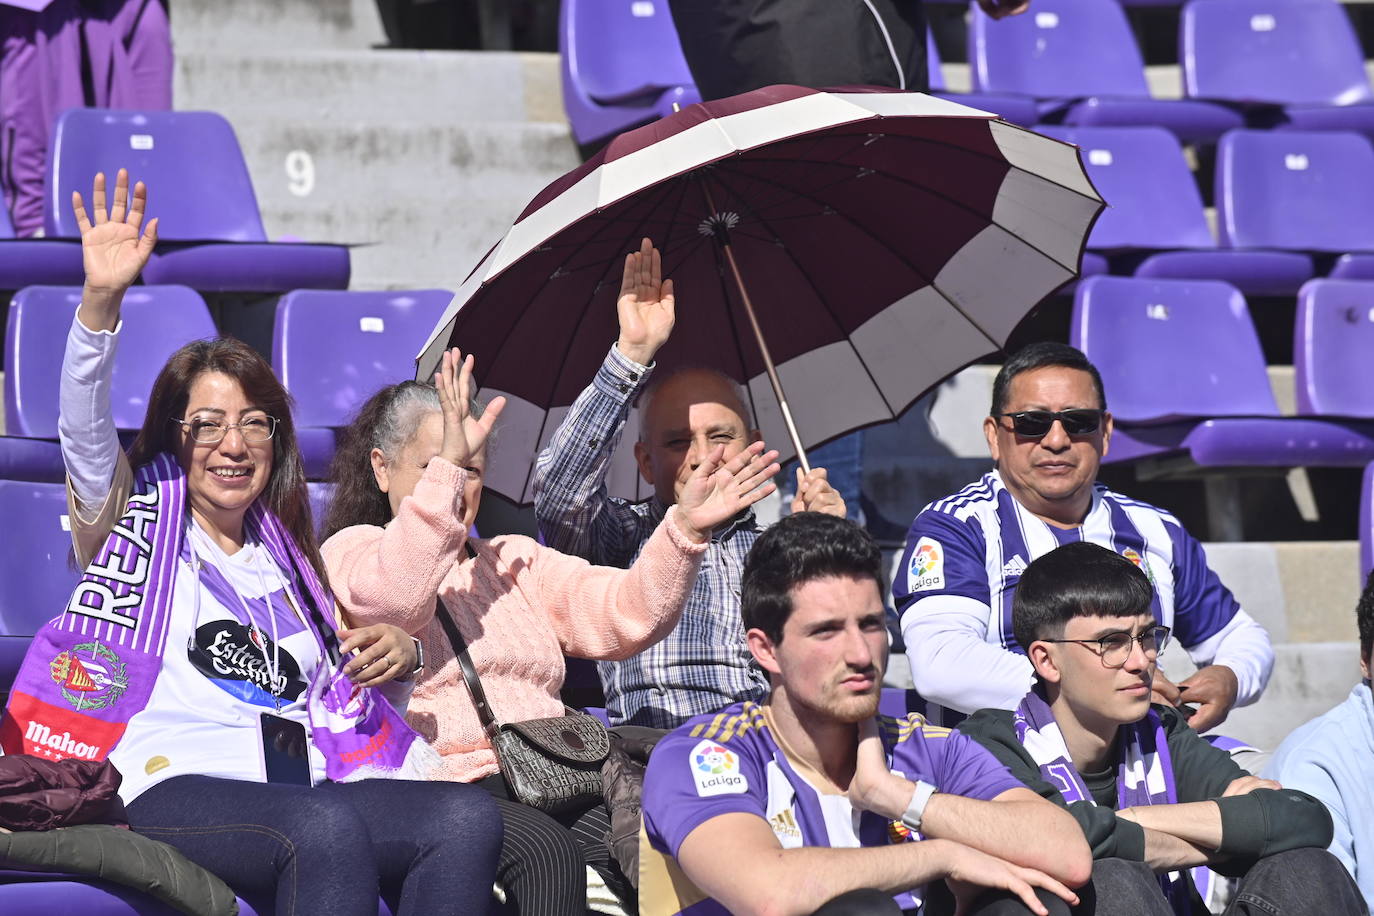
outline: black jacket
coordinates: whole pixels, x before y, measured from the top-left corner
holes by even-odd
[[[1242,874],[1259,857],[1299,847],[1327,847],[1332,839],[1331,815],[1320,801],[1301,791],[1257,789],[1245,795],[1221,798],[1230,782],[1249,774],[1224,753],[1199,736],[1176,710],[1155,704],[1165,728],[1179,803],[1215,800],[1222,815],[1222,843],[1218,851],[1228,862],[1212,867],[1226,874]],[[1096,858],[1114,857],[1142,861],[1145,855],[1145,832],[1139,824],[1115,816],[1115,767],[1109,785],[1095,781],[1090,787],[1099,804],[1084,801],[1067,804],[1058,789],[1043,779],[1039,768],[1017,738],[1012,711],[984,709],[965,720],[958,729],[983,744],[1021,781],[1042,796],[1068,809],[1081,825]]]

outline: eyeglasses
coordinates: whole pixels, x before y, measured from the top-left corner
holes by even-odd
[[[1139,642],[1142,650],[1148,660],[1154,661],[1168,644],[1172,629],[1166,626],[1159,625],[1147,629],[1135,636],[1123,631],[1110,633],[1098,639],[1089,640],[1081,639],[1046,639],[1041,641],[1051,643],[1074,643],[1082,645],[1097,652],[1105,666],[1111,668],[1121,668],[1128,662],[1132,648],[1132,643]]]
[[[215,420],[198,418],[191,420],[169,418],[188,431],[191,438],[198,443],[209,444],[220,442],[232,429],[238,429],[245,442],[262,442],[270,440],[273,436],[278,422],[277,418],[265,415],[243,418],[239,423],[227,424]]]
[[[1048,434],[1056,421],[1062,423],[1065,433],[1071,436],[1081,436],[1098,432],[1104,413],[1102,409],[1076,408],[1062,411],[1031,410],[998,414],[997,416],[1011,418],[1014,432],[1020,436],[1037,439],[1042,438]]]

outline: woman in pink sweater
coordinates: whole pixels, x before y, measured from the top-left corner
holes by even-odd
[[[512,722],[560,715],[565,656],[612,660],[630,657],[665,636],[678,622],[712,529],[772,492],[776,455],[757,443],[726,464],[720,448],[697,468],[680,498],[629,570],[593,566],[517,535],[470,541],[466,535],[478,510],[487,438],[505,400],[497,397],[483,413],[470,399],[472,362],[454,351],[445,354],[434,386],[408,382],[381,390],[368,401],[347,433],[334,461],[335,500],[328,517],[322,551],[332,587],[354,626],[390,622],[419,637],[426,662],[409,705],[408,720],[443,756],[439,778],[481,784],[502,800],[506,794],[493,751],[481,727],[451,645],[434,613],[437,594],[462,634],[498,722]],[[622,884],[603,841],[610,822],[604,805],[556,818],[528,807],[502,802],[507,835],[498,876],[522,913],[583,913],[586,863],[607,874],[613,887]]]

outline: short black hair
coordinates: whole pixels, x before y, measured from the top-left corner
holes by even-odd
[[[1367,580],[1358,602],[1356,610],[1361,657],[1367,659],[1371,649],[1374,645],[1374,571],[1372,571]]]
[[[767,529],[757,540],[746,558],[741,581],[741,610],[745,629],[759,628],[776,644],[781,642],[784,627],[793,610],[791,593],[793,589],[809,581],[830,576],[873,579],[881,595],[885,588],[881,551],[868,532],[852,521],[817,512],[801,512],[785,517]]]
[[[1083,352],[1067,344],[1052,342],[1036,342],[1028,345],[1013,354],[1005,361],[994,379],[992,395],[991,416],[997,416],[1005,411],[1007,395],[1011,382],[1018,374],[1046,367],[1063,367],[1087,372],[1090,376],[1102,410],[1106,410],[1107,406],[1103,384],[1099,371],[1087,358]]]
[[[1134,562],[1102,546],[1083,540],[1063,545],[1036,559],[1026,568],[1017,585],[1013,601],[1013,634],[1024,651],[1035,640],[1061,637],[1069,620],[1091,616],[1112,617],[1134,616],[1150,611],[1154,590],[1148,577]]]

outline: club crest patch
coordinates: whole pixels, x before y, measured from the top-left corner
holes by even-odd
[[[711,740],[703,740],[696,745],[689,754],[689,760],[698,795],[704,797],[728,794],[742,794],[748,790],[747,780],[741,772],[738,755]]]
[[[1129,547],[1121,550],[1121,555],[1143,571],[1152,584],[1155,582],[1153,572],[1149,563],[1141,554],[1134,549]]]
[[[50,677],[58,685],[64,699],[79,711],[107,708],[117,702],[129,686],[126,666],[111,648],[98,642],[76,644],[71,650],[60,652],[49,664]]]
[[[945,588],[945,580],[943,568],[944,554],[942,546],[932,538],[922,537],[917,542],[910,556],[907,573],[907,591],[912,592],[926,590],[936,590]]]

